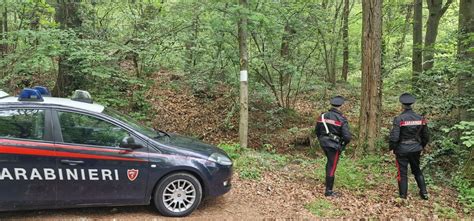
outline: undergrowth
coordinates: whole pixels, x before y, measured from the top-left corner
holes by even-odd
[[[317,199],[312,202],[306,205],[305,204],[305,208],[311,212],[313,214],[318,217],[340,217],[346,215],[344,211],[337,208],[333,205],[333,203],[326,199]]]
[[[282,167],[286,165],[289,161],[289,156],[272,153],[264,151],[258,151],[246,148],[241,148],[239,144],[220,144],[219,147],[225,151],[233,161],[234,165],[234,168],[242,179],[259,180],[263,172]]]
[[[289,172],[298,173],[304,177],[324,183],[325,177],[325,172],[326,156],[319,154],[315,154],[310,156],[303,154],[297,155],[281,154],[271,151],[267,151],[268,147],[261,150],[256,150],[245,148],[241,148],[239,144],[225,143],[218,146],[225,151],[234,162],[234,168],[241,179],[254,180],[260,180],[264,172],[279,170],[290,167],[297,168]],[[340,158],[337,168],[336,177],[335,188],[349,190],[358,193],[364,193],[365,191],[379,188],[392,184],[396,190],[396,180],[397,172],[394,161],[394,157],[390,155],[368,155],[359,159],[349,158],[343,153]],[[326,199],[315,199],[314,201],[305,205],[305,208],[318,217],[339,217],[345,215],[345,211],[335,208],[333,204]],[[464,213],[469,214],[473,207],[472,202],[473,190],[467,181],[460,178],[454,182],[458,184],[457,188],[460,192],[459,199],[465,208]],[[454,208],[439,204],[436,204],[434,212],[440,217],[447,218],[456,218],[456,212]],[[428,188],[432,191],[442,191],[443,187],[435,185],[428,174],[427,179]],[[418,188],[414,179],[410,177],[410,194],[414,196],[418,194]]]
[[[299,155],[279,154],[262,150],[261,151],[245,148],[240,148],[239,144],[221,144],[218,146],[226,152],[234,162],[234,168],[242,179],[259,180],[263,172],[280,169],[290,164],[296,164],[299,168],[297,172],[309,177],[324,182],[326,158],[322,155],[314,159],[304,155]],[[339,160],[337,171],[336,185],[351,190],[362,190],[375,187],[385,182],[390,182],[387,176],[393,177],[394,182],[396,174],[395,166],[390,164],[391,161],[388,156],[376,156],[370,155],[358,160],[351,159],[342,154]]]

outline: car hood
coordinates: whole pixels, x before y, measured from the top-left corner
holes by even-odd
[[[205,143],[195,138],[188,137],[176,134],[169,134],[170,136],[165,136],[156,140],[167,147],[167,149],[172,149],[181,153],[186,154],[194,155],[198,155],[207,159],[211,154],[216,153],[221,153],[227,155],[224,151],[213,145]]]

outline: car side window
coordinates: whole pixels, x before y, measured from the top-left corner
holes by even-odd
[[[35,140],[44,140],[45,128],[45,115],[44,110],[34,109],[7,109],[5,110],[0,110],[0,137],[5,138],[15,138]]]
[[[69,112],[59,112],[59,119],[61,127],[63,142],[68,143],[103,146],[114,147],[118,147],[123,139],[128,136],[128,132],[122,128],[106,121],[87,115]]]

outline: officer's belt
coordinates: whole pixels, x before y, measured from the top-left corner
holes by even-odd
[[[340,143],[341,142],[341,138],[338,136],[331,133],[327,133],[329,134],[325,134],[322,136],[326,136],[335,141]]]
[[[420,142],[414,139],[409,139],[411,140],[406,140],[399,142],[402,144],[419,144]]]

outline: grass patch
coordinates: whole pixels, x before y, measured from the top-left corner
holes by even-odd
[[[316,199],[316,200],[306,205],[305,204],[305,208],[311,212],[313,214],[318,217],[337,217],[344,216],[345,212],[342,210],[335,208],[335,206],[331,202],[326,199]]]
[[[435,206],[434,211],[436,215],[438,215],[439,218],[444,219],[455,219],[459,218],[457,216],[456,210],[454,208],[447,206],[446,207],[442,206],[437,203],[435,203],[434,206]]]
[[[326,157],[321,156],[316,159],[312,159],[305,156],[295,156],[280,154],[263,150],[259,151],[251,149],[240,148],[239,144],[220,144],[219,147],[225,151],[230,156],[234,163],[234,169],[238,172],[240,177],[244,179],[259,180],[263,172],[273,170],[279,169],[291,163],[300,165],[301,169],[300,173],[307,174],[311,177],[321,181],[325,181],[325,171]],[[371,188],[376,188],[382,183],[390,183],[395,182],[396,172],[395,166],[391,164],[392,160],[387,156],[380,156],[370,155],[360,159],[356,160],[349,158],[343,154],[339,160],[336,175],[336,186],[351,190],[362,191]],[[393,177],[393,179],[387,179],[387,176]]]
[[[336,179],[335,183],[336,187],[342,187],[351,190],[361,191],[379,186],[382,183],[390,183],[395,180],[396,174],[395,166],[389,164],[389,159],[385,156],[367,156],[359,160],[355,160],[347,157],[343,154],[339,160],[335,175]],[[321,180],[325,180],[325,170],[326,158],[322,157],[316,160],[318,169],[314,173],[315,179]],[[393,179],[387,179],[387,176],[393,177]]]
[[[237,144],[220,144],[219,147],[225,151],[233,161],[234,165],[234,169],[239,173],[240,178],[245,179],[255,180],[259,180],[261,176],[264,171],[268,171],[280,168],[288,164],[289,160],[289,156],[263,151],[257,151],[250,149],[246,148],[242,148]]]

